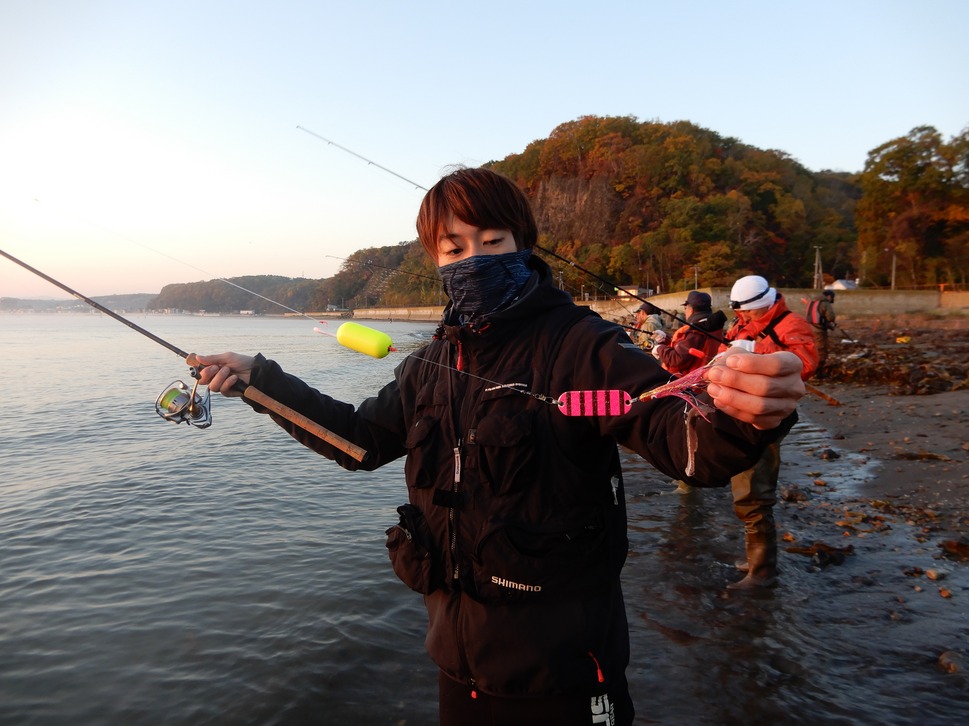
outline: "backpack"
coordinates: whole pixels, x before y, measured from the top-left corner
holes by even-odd
[[[807,303],[805,317],[809,323],[819,328],[828,329],[832,329],[834,326],[822,312],[822,300],[814,300]]]
[[[810,324],[817,326],[823,325],[823,323],[820,312],[820,300],[813,300],[809,302],[808,301],[806,310],[805,317]]]

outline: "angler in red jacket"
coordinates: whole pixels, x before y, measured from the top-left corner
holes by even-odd
[[[721,346],[723,328],[726,318],[721,311],[713,312],[711,295],[700,291],[691,291],[683,305],[688,324],[677,329],[667,343],[666,331],[655,331],[652,337],[654,343],[651,353],[658,360],[665,370],[677,375],[683,375],[709,362],[718,352]]]
[[[727,340],[760,354],[788,351],[795,354],[802,362],[801,379],[806,381],[813,375],[818,364],[818,357],[812,328],[805,318],[790,311],[783,298],[763,277],[751,275],[738,279],[731,291],[730,307],[737,313],[737,319],[725,336]],[[766,448],[753,468],[732,477],[731,482],[735,513],[744,524],[746,560],[737,563],[737,568],[747,573],[743,579],[727,586],[731,589],[774,586],[777,579],[777,549],[776,528],[773,512],[780,466],[780,438]]]

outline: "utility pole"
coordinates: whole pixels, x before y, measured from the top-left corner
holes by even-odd
[[[815,246],[816,253],[815,257],[814,278],[814,288],[819,290],[823,288],[823,276],[821,258],[819,246]]]

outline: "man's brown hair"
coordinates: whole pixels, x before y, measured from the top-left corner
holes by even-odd
[[[436,260],[442,235],[446,234],[446,226],[451,214],[466,223],[482,229],[509,230],[513,233],[519,250],[533,247],[537,241],[537,226],[528,200],[523,191],[509,179],[486,168],[460,168],[443,177],[426,194],[421,204],[416,224],[420,241],[429,255]]]

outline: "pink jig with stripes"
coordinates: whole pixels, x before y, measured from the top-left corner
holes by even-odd
[[[560,395],[557,402],[560,412],[567,416],[610,416],[626,414],[630,409],[633,401],[629,394],[620,390],[592,390],[588,391],[568,391]]]

